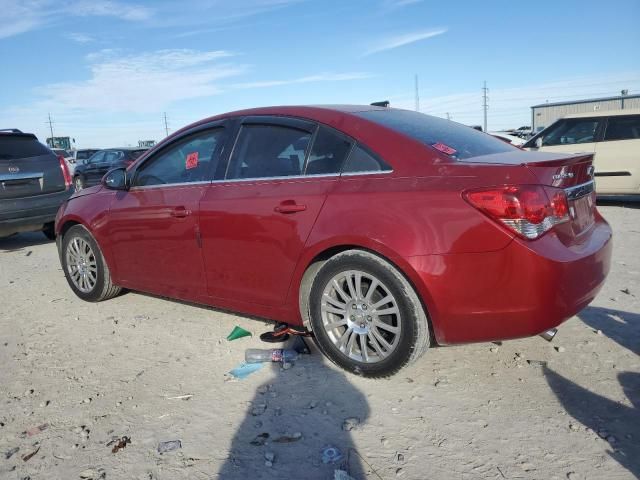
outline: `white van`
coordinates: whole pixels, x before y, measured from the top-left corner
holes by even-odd
[[[622,110],[613,112],[598,112],[570,115],[558,120],[525,143],[522,148],[544,151],[572,153],[586,152],[595,154],[594,161],[597,193],[601,195],[622,194],[640,194],[640,110]]]

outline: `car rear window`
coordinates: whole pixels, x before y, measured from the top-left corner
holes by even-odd
[[[407,110],[388,109],[357,112],[356,115],[384,126],[434,148],[454,159],[460,160],[479,156],[514,151],[514,147],[489,135],[455,122]]]
[[[90,158],[96,151],[97,150],[81,150],[77,151],[76,159],[78,160],[82,160]]]
[[[51,154],[50,150],[38,141],[35,137],[28,135],[0,135],[0,159],[8,160],[32,157],[42,155]]]

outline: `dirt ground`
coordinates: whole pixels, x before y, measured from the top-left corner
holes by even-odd
[[[502,343],[433,348],[417,363],[390,380],[374,381],[347,375],[329,363],[315,350],[285,370],[271,363],[242,381],[232,380],[225,374],[241,362],[246,347],[266,348],[256,337],[268,328],[265,322],[132,292],[100,304],[85,303],[74,296],[61,272],[54,244],[39,234],[24,234],[0,241],[0,479],[53,479],[330,479],[341,465],[356,479],[631,479],[640,475],[640,203],[607,203],[600,208],[615,230],[614,262],[607,284],[592,305],[563,325],[552,344],[538,337]],[[321,451],[329,445],[339,448],[345,458],[334,464],[323,464]],[[236,324],[254,333],[252,337],[229,342],[224,339]],[[158,454],[158,443],[180,439],[180,449]],[[126,447],[112,454],[113,439],[131,438]]]

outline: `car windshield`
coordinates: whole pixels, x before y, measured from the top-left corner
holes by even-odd
[[[434,148],[454,159],[459,160],[485,155],[514,151],[514,147],[494,137],[453,121],[427,115],[412,111],[395,109],[382,109],[359,112],[356,115],[384,126]]]

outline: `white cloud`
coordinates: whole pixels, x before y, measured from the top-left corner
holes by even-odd
[[[342,73],[338,74],[334,73],[324,73],[315,75],[311,75],[297,78],[281,80],[274,80],[260,81],[241,83],[234,85],[234,88],[241,89],[262,88],[298,84],[317,82],[330,82],[356,80],[371,78],[371,74],[360,72],[355,72],[353,73]]]
[[[78,43],[90,43],[95,41],[96,40],[92,37],[86,34],[77,32],[71,32],[64,35],[67,39],[74,41]]]
[[[376,53],[393,49],[443,34],[447,32],[447,28],[442,28],[438,29],[408,33],[387,38],[375,44],[364,53],[363,56],[367,56]]]
[[[420,3],[424,0],[384,0],[383,5],[386,9],[396,9],[401,8],[419,3]]]
[[[246,66],[223,63],[219,61],[232,56],[228,51],[165,50],[128,56],[113,50],[104,50],[87,56],[90,66],[91,77],[84,81],[51,84],[37,89],[36,94],[43,99],[34,106],[43,111],[54,108],[58,111],[154,112],[162,109],[174,102],[195,98],[215,95],[223,91],[218,84],[220,80],[241,74],[246,70]]]
[[[141,21],[150,19],[154,13],[152,9],[136,4],[107,0],[66,0],[62,1],[50,0],[0,0],[0,12],[2,12],[2,19],[0,23],[0,39],[9,37],[40,28],[61,20],[68,16],[103,16],[114,17],[128,21]]]

